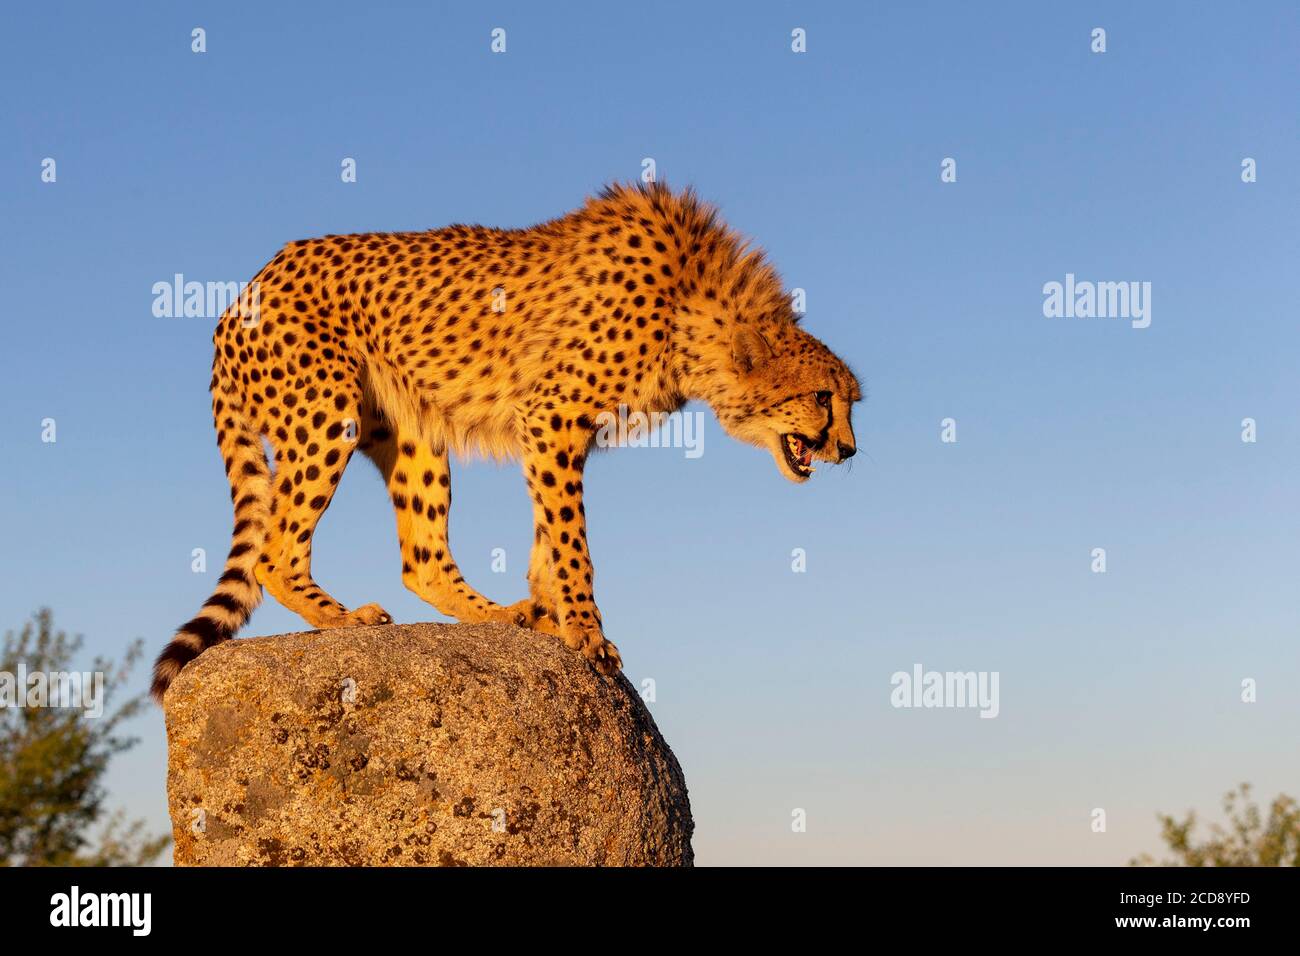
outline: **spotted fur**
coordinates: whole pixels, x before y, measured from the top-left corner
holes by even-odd
[[[557,635],[606,674],[621,666],[619,652],[605,637],[594,597],[583,501],[583,469],[603,411],[672,412],[693,398],[709,403],[726,432],[771,452],[782,475],[801,483],[812,459],[839,462],[856,450],[849,414],[861,391],[848,367],[800,325],[778,277],[759,251],[750,247],[693,194],[654,186],[611,186],[570,215],[527,229],[509,230],[459,225],[428,232],[346,235],[293,242],[257,275],[258,312],[231,308],[214,331],[213,415],[235,507],[233,546],[216,590],[195,618],[183,626],[157,660],[152,692],[159,700],[186,662],[237,632],[260,601],[262,587],[317,629],[390,621],[378,604],[346,609],[311,578],[311,536],[355,450],[378,465],[396,513],[404,584],[443,613],[463,621],[508,621]],[[449,452],[521,460],[536,520],[527,599],[506,607],[485,598],[465,582],[448,548]],[[274,452],[274,470],[265,457],[263,437]]]

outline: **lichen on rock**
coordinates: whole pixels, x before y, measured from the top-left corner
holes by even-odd
[[[169,755],[168,792],[178,865],[691,865],[693,827],[683,773],[639,696],[624,676],[602,677],[581,657],[551,637],[503,625],[414,624],[347,628],[232,641],[207,651],[180,673],[165,700]]]

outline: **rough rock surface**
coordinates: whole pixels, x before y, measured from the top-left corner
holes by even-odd
[[[415,624],[351,628],[230,641],[205,653],[182,671],[165,698],[169,758],[168,791],[178,865],[691,865],[692,819],[682,770],[632,685],[623,676],[604,678],[555,638],[502,625]]]

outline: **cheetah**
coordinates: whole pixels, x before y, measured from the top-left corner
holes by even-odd
[[[601,418],[624,410],[668,414],[692,399],[709,404],[727,434],[770,452],[780,473],[794,483],[807,482],[817,461],[842,463],[857,451],[850,414],[862,391],[849,367],[803,327],[773,266],[691,191],[640,183],[607,187],[571,214],[523,230],[456,225],[434,231],[343,235],[291,242],[258,273],[244,298],[226,311],[215,329],[211,387],[213,418],[234,504],[233,543],[216,591],[156,659],[152,692],[159,703],[179,670],[204,650],[230,638],[245,624],[266,591],[317,629],[390,623],[391,617],[375,602],[348,610],[311,577],[312,536],[348,463],[358,449],[377,465],[395,511],[404,585],[443,614],[464,622],[503,621],[557,636],[606,676],[622,668],[619,650],[605,638],[595,598],[583,503],[583,471]],[[449,454],[521,460],[535,525],[527,576],[529,597],[510,605],[496,604],[469,586],[453,559],[448,540]]]

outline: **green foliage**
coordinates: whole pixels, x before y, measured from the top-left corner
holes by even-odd
[[[110,708],[142,652],[139,640],[131,644],[120,667],[98,656],[88,669],[103,674],[103,714],[94,718],[78,707],[0,707],[0,865],[127,866],[149,864],[170,844],[170,837],[149,837],[142,821],[127,822],[121,813],[107,814],[102,780],[112,756],[132,748],[139,739],[121,735],[120,725],[138,713],[146,700],[143,694],[127,699],[114,709]],[[70,671],[84,640],[53,630],[51,611],[42,608],[18,633],[8,632],[0,649],[0,671],[15,675],[21,661],[29,673]],[[100,825],[99,837],[92,841],[90,829]]]
[[[1266,817],[1250,798],[1251,786],[1245,783],[1225,795],[1223,806],[1229,822],[1226,828],[1218,824],[1211,824],[1209,838],[1200,843],[1194,842],[1193,832],[1198,821],[1193,810],[1181,821],[1169,815],[1160,815],[1162,838],[1174,855],[1173,859],[1164,861],[1161,866],[1300,866],[1300,806],[1294,798],[1282,793],[1272,801]],[[1130,865],[1153,865],[1154,859],[1145,854],[1130,861]]]

